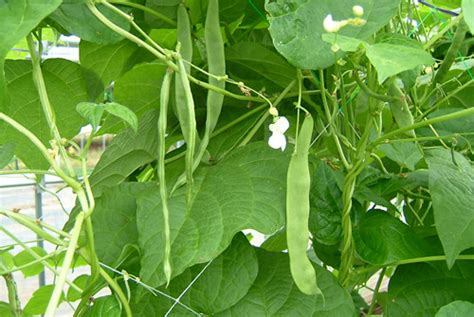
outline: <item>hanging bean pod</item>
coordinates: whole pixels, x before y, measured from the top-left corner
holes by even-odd
[[[314,123],[312,117],[308,114],[305,118],[296,142],[295,149],[289,164],[287,178],[286,214],[287,218],[287,242],[290,261],[290,270],[297,287],[304,293],[309,295],[320,294],[321,292],[317,285],[316,278],[316,274],[313,266],[307,256],[307,250],[309,238],[308,222],[310,207],[309,201],[310,187],[310,174],[308,160],[308,156]]]
[[[168,285],[171,279],[172,270],[170,261],[171,245],[171,239],[169,219],[168,198],[168,193],[165,174],[165,166],[166,144],[167,114],[169,99],[171,84],[173,73],[172,69],[168,69],[163,80],[160,95],[160,111],[158,123],[159,152],[158,161],[158,175],[162,208],[165,244],[163,266],[164,264],[164,272]]]

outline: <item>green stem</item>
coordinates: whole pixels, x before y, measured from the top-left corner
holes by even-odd
[[[430,113],[439,108],[442,104],[443,103],[451,98],[454,98],[459,92],[473,84],[474,84],[474,81],[467,81],[467,82],[457,88],[449,93],[449,94],[445,96],[438,101],[426,111],[420,115],[421,119],[425,117]],[[428,99],[429,95],[423,102],[424,103],[429,100]],[[444,85],[444,84],[445,83],[441,84]]]
[[[377,302],[377,297],[385,274],[386,268],[385,266],[381,271],[377,281],[376,284],[373,294],[371,302],[367,315],[371,316],[373,312],[376,304]]]
[[[447,257],[446,255],[439,255],[435,256],[432,256],[413,258],[401,260],[387,265],[385,266],[396,266],[410,264],[431,262],[446,261]],[[362,274],[376,271],[384,267],[380,266],[374,266],[370,267],[364,267],[356,270],[355,272],[358,274]],[[474,255],[460,255],[456,257],[456,261],[465,260],[474,260]]]
[[[133,16],[129,15],[116,7],[109,3],[104,1],[103,4],[127,20],[133,27],[135,29],[153,46],[159,51],[163,54],[165,54],[165,50],[159,45],[145,32],[135,23]]]
[[[0,120],[4,121],[26,137],[34,144],[51,166],[55,172],[57,176],[61,178],[74,190],[81,188],[80,184],[74,179],[67,175],[65,173],[56,163],[49,154],[47,149],[39,139],[32,133],[22,125],[16,121],[5,114],[0,112]]]
[[[32,231],[39,237],[55,245],[61,246],[65,245],[63,241],[51,235],[46,232],[33,220],[25,216],[18,213],[6,211],[0,211],[0,215],[3,215],[14,220],[20,224],[28,228]]]
[[[32,37],[31,33],[27,36],[27,40],[31,58],[32,63],[33,75],[33,80],[37,89],[44,114],[52,136],[55,141],[56,141],[59,152],[69,174],[73,177],[75,176],[74,170],[68,157],[65,149],[62,143],[62,138],[57,127],[55,118],[55,114],[48,97],[45,83],[41,68],[41,56],[38,56],[35,48],[35,44]]]
[[[7,236],[13,240],[25,250],[29,254],[35,259],[39,259],[41,257],[23,242],[20,240],[13,234],[4,227],[0,226],[0,231],[3,231]],[[59,272],[46,261],[43,260],[42,263],[45,267],[49,269],[54,275],[58,276]],[[82,294],[82,289],[72,282],[68,280],[65,282],[78,292]]]
[[[335,129],[328,103],[326,93],[324,71],[320,70],[319,72],[320,76],[320,81],[322,96],[323,105],[325,110],[325,114],[329,125],[330,132],[336,145],[339,156],[346,170],[350,170],[350,165],[347,160],[338,137],[336,129]]]
[[[148,13],[165,22],[172,26],[176,27],[176,23],[175,21],[160,13],[152,9],[138,3],[130,2],[131,1],[115,0],[109,0],[106,2],[113,4],[122,5],[130,7],[141,10],[144,12]]]
[[[85,212],[80,212],[76,218],[74,226],[71,232],[71,236],[62,267],[59,275],[57,279],[50,299],[45,313],[45,317],[54,317],[55,312],[61,298],[63,291],[64,284],[65,284],[68,272],[71,266],[78,243],[79,237],[82,228]]]
[[[22,313],[21,306],[16,285],[16,283],[12,274],[4,274],[3,277],[5,281],[7,287],[8,293],[8,298],[12,313],[13,313],[15,317],[19,317],[23,315]]]
[[[63,251],[64,251],[64,248],[61,248],[57,250],[44,256],[39,258],[20,266],[16,266],[12,269],[2,272],[0,272],[0,275],[5,275],[10,274],[14,272],[20,271],[22,270],[38,263],[42,263],[42,262],[55,256],[59,254]]]
[[[459,111],[449,114],[429,119],[425,121],[419,122],[409,126],[406,126],[390,132],[375,140],[371,143],[370,148],[386,142],[392,138],[398,135],[407,131],[413,130],[430,125],[460,118],[470,115],[474,114],[474,108],[471,108]]]

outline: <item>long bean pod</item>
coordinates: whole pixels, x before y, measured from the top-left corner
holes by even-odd
[[[184,4],[179,4],[177,11],[177,40],[179,44],[179,52],[183,60],[190,61],[192,60],[193,50],[192,44],[191,29],[189,17]],[[190,119],[185,100],[186,100],[185,92],[181,81],[176,78],[175,81],[175,94],[176,106],[175,110],[179,120],[181,129],[186,141],[186,136],[189,136],[191,127],[186,124]],[[184,67],[188,75],[190,72],[190,65],[186,64]]]
[[[287,178],[286,212],[287,220],[287,240],[291,274],[298,288],[304,293],[309,295],[320,294],[321,292],[317,285],[315,270],[307,256],[307,251],[309,236],[308,223],[310,207],[309,201],[310,187],[310,175],[308,157],[314,123],[311,115],[307,114],[302,125],[300,132],[297,138],[295,149],[289,164]]]
[[[162,208],[165,244],[163,267],[165,276],[168,284],[170,283],[172,271],[170,258],[171,250],[171,239],[169,218],[168,199],[168,192],[166,183],[165,170],[166,141],[165,141],[167,125],[167,113],[171,83],[173,73],[172,69],[168,69],[163,80],[160,95],[160,111],[158,123],[159,152],[158,161],[158,175],[160,192]]]
[[[219,80],[216,76],[224,78],[226,71],[224,45],[220,28],[219,11],[219,0],[210,0],[208,5],[205,26],[205,39],[209,73],[215,76],[209,76],[209,84],[225,90],[225,80]],[[201,159],[204,154],[209,142],[211,136],[216,126],[222,107],[225,96],[209,89],[207,97],[206,113],[207,111],[205,130],[204,135],[200,144],[194,163],[194,168],[197,168]]]
[[[180,122],[181,126],[186,126],[186,130],[183,130],[184,137],[187,147],[185,157],[185,170],[187,191],[186,200],[187,205],[189,206],[192,197],[193,169],[193,162],[195,151],[197,132],[195,114],[195,107],[189,80],[186,73],[185,65],[182,59],[179,55],[177,58],[177,62],[179,69],[178,77],[176,81],[180,81],[184,93],[183,100],[180,100],[180,105],[177,107],[185,107],[186,113],[185,117],[180,118]]]

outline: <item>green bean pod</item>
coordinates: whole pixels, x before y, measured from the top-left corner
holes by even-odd
[[[205,26],[205,39],[209,73],[215,76],[225,76],[226,71],[224,45],[220,28],[219,11],[219,0],[210,0],[208,5]],[[207,114],[206,119],[205,133],[199,147],[198,154],[195,159],[194,168],[198,166],[201,159],[204,154],[209,142],[210,137],[216,126],[223,105],[224,95],[211,90],[209,90],[207,96],[207,101],[206,110]],[[209,76],[209,84],[225,90],[225,80],[220,80],[212,76]]]
[[[305,118],[297,139],[295,149],[289,164],[287,178],[286,214],[287,218],[287,242],[290,261],[290,268],[292,276],[298,288],[304,293],[309,295],[320,294],[321,292],[317,285],[315,270],[307,256],[307,251],[309,236],[308,222],[310,209],[309,199],[310,189],[310,175],[308,157],[314,123],[312,117],[308,114]]]
[[[411,113],[405,96],[401,90],[396,84],[397,83],[392,83],[390,87],[388,92],[390,96],[397,98],[397,101],[390,102],[390,108],[396,122],[400,128],[413,125],[414,123],[414,119],[412,113]],[[410,130],[404,133],[408,135],[408,136],[412,137],[416,137],[414,130]]]
[[[189,207],[192,196],[193,170],[193,161],[195,153],[197,130],[197,126],[195,116],[195,107],[190,84],[182,58],[178,57],[177,62],[179,71],[177,81],[180,81],[184,93],[183,100],[175,101],[180,103],[178,107],[185,107],[186,116],[180,117],[180,123],[181,127],[187,127],[183,130],[183,134],[186,144],[185,165],[186,185],[187,187],[186,202]]]
[[[169,219],[168,198],[168,192],[166,183],[165,170],[166,140],[165,141],[167,125],[167,112],[171,83],[173,73],[172,69],[168,69],[163,80],[160,95],[160,111],[158,123],[159,152],[158,161],[158,175],[163,217],[165,244],[163,266],[166,279],[168,285],[171,279],[172,272],[170,259],[171,249],[171,239]]]

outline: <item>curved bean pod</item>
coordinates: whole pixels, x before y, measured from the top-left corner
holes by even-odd
[[[308,223],[310,208],[309,200],[310,188],[310,174],[308,162],[308,156],[314,123],[312,117],[308,114],[305,118],[296,142],[295,150],[290,161],[288,169],[287,180],[286,210],[287,224],[287,242],[290,261],[290,270],[297,287],[304,293],[309,295],[320,294],[321,292],[317,285],[316,278],[316,274],[313,266],[307,256],[307,251],[309,236]]]

